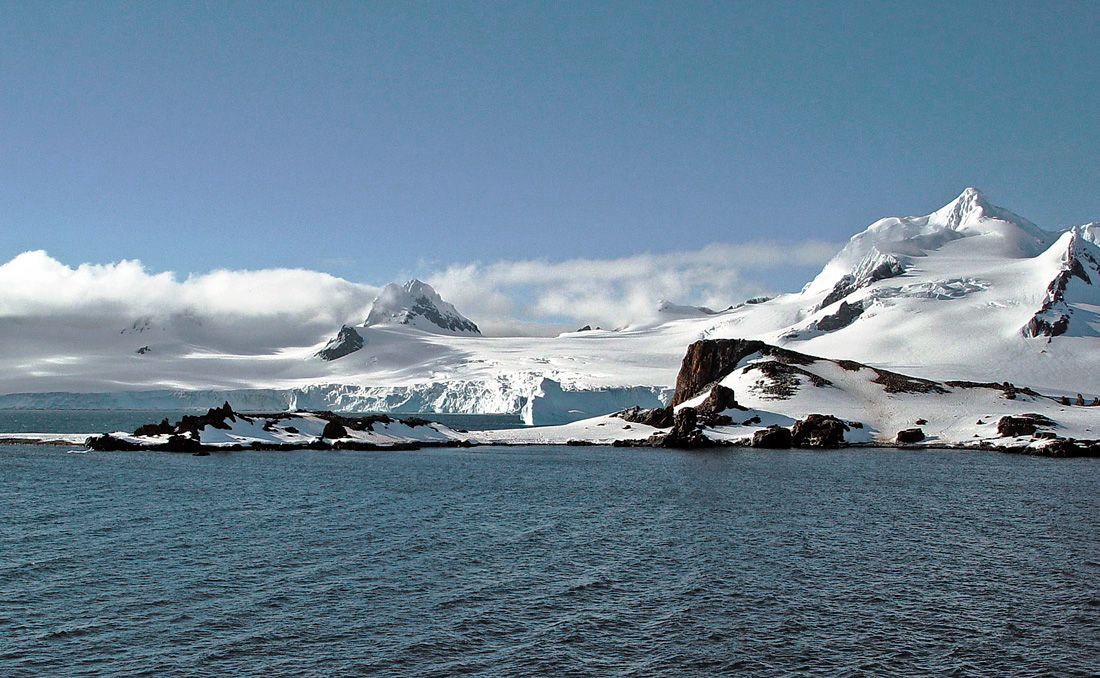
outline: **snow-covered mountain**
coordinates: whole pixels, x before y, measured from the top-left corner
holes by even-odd
[[[553,338],[480,336],[476,325],[421,281],[387,286],[377,297],[363,325],[319,332],[311,344],[273,347],[260,328],[220,328],[216,323],[183,317],[147,318],[120,327],[93,317],[77,327],[49,327],[34,319],[0,320],[0,393],[53,393],[47,396],[0,396],[0,407],[33,406],[37,399],[55,406],[76,406],[93,400],[69,392],[108,392],[114,408],[131,398],[137,406],[151,406],[138,392],[197,393],[219,405],[233,390],[246,389],[253,402],[304,406],[469,412],[520,411],[532,403],[558,420],[615,409],[629,396],[653,400],[672,387],[687,345],[704,337],[757,339],[828,359],[848,359],[926,379],[1011,382],[1053,394],[1100,394],[1100,223],[1051,232],[992,204],[976,189],[966,189],[955,201],[925,216],[884,218],[856,235],[803,290],[718,311],[665,304],[659,324],[568,333]]]
[[[707,330],[707,336],[757,338],[823,356],[852,359],[931,378],[1007,378],[1050,389],[1100,388],[1092,379],[1100,365],[1100,258],[1094,225],[1079,226],[1060,232],[1046,232],[1024,219],[991,204],[977,189],[968,188],[954,201],[927,216],[882,219],[854,237],[803,291],[729,313]]]
[[[429,332],[455,334],[480,334],[477,325],[458,312],[453,305],[443,300],[431,285],[412,278],[403,286],[392,283],[385,286],[374,301],[365,323],[366,326],[387,325],[406,325]]]

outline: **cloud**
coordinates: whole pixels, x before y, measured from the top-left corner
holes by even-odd
[[[252,271],[219,270],[178,280],[173,273],[148,273],[138,260],[125,260],[110,264],[81,264],[74,269],[54,259],[43,251],[24,252],[0,267],[0,319],[53,323],[62,332],[68,323],[84,328],[98,326],[123,328],[140,319],[148,318],[162,325],[173,324],[174,329],[184,328],[197,343],[234,346],[251,343],[255,350],[314,343],[321,334],[330,333],[343,322],[361,322],[378,288],[354,283],[323,273],[298,269],[271,269]]]
[[[243,352],[271,351],[281,347],[310,345],[330,335],[343,323],[359,323],[365,318],[379,287],[352,282],[324,273],[300,269],[220,270],[179,279],[173,272],[151,273],[137,260],[69,267],[41,251],[30,251],[0,266],[0,321],[26,325],[120,330],[147,318],[190,344]],[[530,260],[459,264],[428,272],[424,277],[449,301],[491,335],[551,334],[583,324],[617,327],[654,319],[658,300],[720,308],[770,290],[750,275],[791,266],[819,266],[839,248],[833,243],[807,242],[791,245],[773,243],[717,244],[690,251],[636,255],[612,259]]]
[[[659,300],[721,308],[770,290],[767,285],[745,275],[785,267],[820,266],[835,254],[840,247],[834,243],[810,241],[796,244],[769,243],[715,244],[696,250],[654,254],[650,253],[612,259],[574,259],[557,262],[534,260],[457,264],[429,275],[426,280],[459,309],[479,323],[487,333],[545,333],[547,321],[557,329],[579,323],[614,327],[654,320]]]

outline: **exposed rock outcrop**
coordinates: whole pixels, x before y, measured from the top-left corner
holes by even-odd
[[[794,396],[803,381],[807,381],[814,387],[823,387],[832,386],[832,382],[799,366],[779,361],[759,361],[751,364],[743,368],[745,372],[758,371],[766,377],[766,382],[760,386],[760,393],[768,398],[777,400],[790,398]]]
[[[1066,290],[1071,280],[1076,278],[1088,285],[1094,284],[1088,273],[1089,268],[1095,273],[1100,273],[1100,263],[1097,259],[1095,245],[1082,239],[1077,229],[1070,233],[1062,261],[1061,269],[1048,286],[1046,296],[1039,310],[1028,321],[1023,329],[1023,335],[1032,338],[1043,336],[1051,338],[1065,334],[1068,330],[1073,310],[1065,299]]]
[[[810,414],[803,419],[795,422],[791,429],[793,445],[797,447],[838,447],[844,443],[844,433],[850,429],[845,422],[832,415]]]
[[[698,420],[695,408],[685,407],[676,412],[674,424],[670,432],[662,439],[662,446],[666,447],[684,449],[713,446],[714,442],[704,436],[698,427]]]
[[[328,342],[326,346],[315,354],[318,358],[327,361],[332,361],[343,357],[362,349],[365,343],[363,337],[353,328],[345,324],[341,328],[336,336]]]
[[[709,387],[731,373],[742,360],[756,353],[773,357],[785,364],[810,364],[817,359],[797,352],[773,346],[757,340],[735,339],[717,339],[713,340],[700,340],[689,345],[677,377],[675,390],[670,404],[676,406],[702,393]]]
[[[904,262],[892,255],[884,254],[875,251],[867,256],[856,268],[851,274],[845,274],[834,286],[827,296],[823,299],[818,308],[825,308],[858,290],[880,280],[895,277],[904,273],[905,267]]]
[[[782,449],[790,448],[792,445],[792,431],[788,428],[776,425],[772,425],[757,431],[753,435],[751,446],[755,448]]]
[[[708,396],[696,409],[701,413],[705,412],[712,414],[716,414],[728,409],[744,410],[737,402],[733,390],[720,384],[716,384],[712,387]]]
[[[700,429],[702,423],[698,418],[696,410],[691,407],[684,407],[675,413],[671,429],[668,433],[655,433],[646,439],[634,440],[618,440],[613,442],[614,447],[647,447],[681,449],[691,449],[707,447],[713,447],[720,444],[706,437]]]
[[[147,424],[140,426],[134,431],[133,435],[138,436],[151,436],[171,434],[175,432],[175,427],[170,424],[168,419],[164,418],[159,424]]]
[[[900,444],[911,444],[923,441],[925,438],[925,434],[921,428],[910,428],[898,431],[895,439],[895,443]]]
[[[670,403],[674,406],[686,401],[701,393],[709,386],[731,373],[742,359],[769,346],[763,342],[754,340],[737,339],[700,340],[689,345],[677,377],[675,391]]]
[[[635,406],[619,412],[612,415],[623,419],[628,422],[647,425],[657,428],[668,428],[673,426],[674,422],[674,415],[672,407],[644,409]]]
[[[210,409],[204,416],[184,415],[174,428],[176,433],[180,434],[189,433],[199,434],[202,429],[208,426],[212,428],[228,430],[232,427],[225,420],[236,421],[237,416],[228,402],[224,402],[223,407]]]
[[[1040,427],[1055,427],[1057,423],[1045,416],[1035,413],[1028,413],[1019,415],[1010,415],[1001,417],[997,424],[998,435],[1005,437],[1032,436]]]
[[[867,304],[862,301],[850,303],[846,301],[842,301],[836,311],[829,315],[824,316],[815,322],[814,326],[819,330],[829,332],[841,329],[850,325],[865,311]]]
[[[326,423],[322,432],[321,437],[325,439],[335,439],[346,438],[348,435],[347,429],[342,425],[336,421],[331,421],[331,420]]]

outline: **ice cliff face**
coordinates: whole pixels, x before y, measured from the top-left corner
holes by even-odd
[[[365,323],[368,326],[384,324],[408,325],[426,331],[438,333],[479,335],[480,331],[475,323],[461,315],[453,305],[444,301],[431,286],[413,278],[403,286],[392,283],[385,286],[373,303]]]
[[[229,401],[239,410],[249,412],[305,411],[372,412],[401,413],[514,414],[528,425],[561,424],[638,405],[645,407],[661,407],[668,396],[667,388],[648,386],[603,387],[582,389],[565,386],[536,372],[488,379],[417,383],[406,386],[369,386],[358,384],[317,384],[287,389],[250,389],[185,391],[163,390],[114,393],[31,393],[0,395],[0,409],[159,409],[163,410],[204,409]]]

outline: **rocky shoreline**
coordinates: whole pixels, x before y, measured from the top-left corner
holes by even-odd
[[[384,415],[355,416],[324,411],[240,414],[228,402],[201,415],[143,425],[132,433],[120,432],[88,437],[83,445],[97,451],[153,450],[199,454],[237,450],[405,450],[483,445],[598,445],[679,449],[696,449],[720,447],[832,449],[850,447],[930,448],[996,451],[1054,457],[1100,457],[1100,407],[1082,397],[1053,396],[1005,382],[930,381],[846,360],[830,360],[751,340],[727,339],[695,341],[687,350],[669,406],[644,409],[636,406],[613,413],[555,426],[475,431],[458,430],[416,417],[399,419]],[[6,439],[25,443],[36,437],[29,434],[14,434]]]

